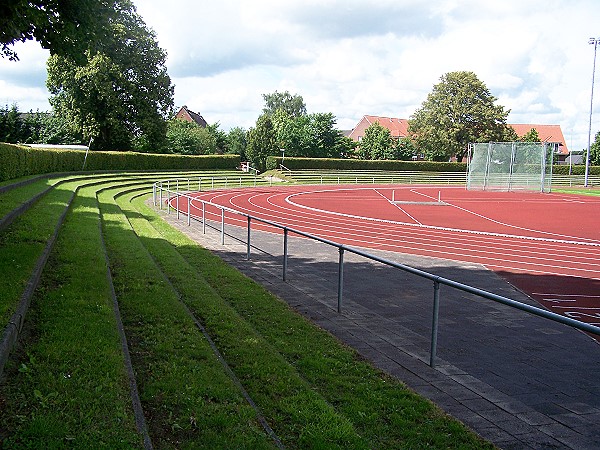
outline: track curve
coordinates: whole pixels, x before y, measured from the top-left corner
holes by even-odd
[[[201,199],[308,233],[351,246],[477,263],[497,272],[551,310],[594,324],[600,324],[600,233],[596,225],[600,220],[600,198],[558,194],[475,192],[453,187],[368,185],[348,187],[332,186],[299,186],[255,189],[245,188],[192,193],[191,215],[201,216]],[[246,217],[227,213],[226,222],[246,227]],[[272,232],[281,232],[272,227],[254,222],[251,228]],[[208,218],[216,218],[217,210],[207,205]],[[187,202],[182,202],[181,211],[187,212]]]

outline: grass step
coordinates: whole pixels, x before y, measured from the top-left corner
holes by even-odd
[[[136,212],[129,203],[130,195],[119,198],[118,203],[128,216],[136,232],[192,311],[200,318],[253,399],[258,405],[286,446],[293,445],[311,448],[317,447],[368,448],[367,442],[358,435],[348,420],[339,414],[319,395],[315,393],[311,387],[281,355],[216,293],[197,272],[195,268],[188,264],[171,244],[165,242],[152,226]]]
[[[125,328],[130,345],[132,360],[138,379],[138,385],[151,436],[156,447],[253,448],[272,448],[271,441],[258,425],[254,411],[246,402],[224,370],[172,289],[147,253],[113,199],[118,190],[99,192],[105,238],[111,261],[111,268]]]
[[[57,223],[71,198],[76,185],[65,185],[52,190],[45,196],[44,201],[34,205],[25,213],[19,217],[6,229],[0,235],[0,271],[3,277],[3,285],[0,291],[0,329],[4,328],[10,315],[14,312],[19,299],[25,288],[38,259],[43,252],[47,242],[54,232]]]
[[[100,237],[99,217],[94,188],[83,187],[76,198],[59,236],[33,302],[25,330],[21,353],[11,361],[12,366],[7,367],[7,378],[0,392],[0,439],[5,447],[46,448],[128,448],[141,447],[142,439],[136,430],[129,388],[112,302]]]

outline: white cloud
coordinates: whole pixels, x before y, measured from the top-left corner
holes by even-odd
[[[310,112],[333,112],[341,128],[352,128],[365,113],[408,117],[419,107],[440,77],[449,71],[468,70],[476,73],[502,105],[511,110],[509,121],[527,123],[559,123],[567,140],[576,149],[586,147],[593,49],[586,41],[597,32],[600,3],[595,0],[505,0],[501,2],[483,2],[479,0],[376,0],[369,2],[354,0],[256,0],[252,2],[225,0],[219,2],[172,0],[167,4],[157,0],[135,0],[139,12],[157,33],[159,43],[169,54],[167,65],[175,85],[175,101],[201,113],[209,123],[220,122],[224,130],[234,126],[251,127],[263,108],[262,94],[286,90],[303,96]],[[27,51],[16,69],[0,59],[0,102],[33,105],[36,101],[45,106],[44,69],[45,60],[38,47],[29,59]],[[598,86],[594,112],[593,131],[600,130],[600,90]]]

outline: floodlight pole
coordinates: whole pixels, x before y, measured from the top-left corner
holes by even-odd
[[[593,102],[594,83],[595,77],[595,69],[597,49],[598,43],[600,42],[600,38],[590,38],[588,43],[594,45],[594,58],[593,62],[592,85],[591,90],[590,111],[589,122],[588,143],[586,159],[585,170],[585,177],[584,186],[588,188],[589,172],[590,158],[591,144],[592,124]]]

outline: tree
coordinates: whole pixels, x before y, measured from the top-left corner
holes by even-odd
[[[307,114],[306,106],[301,95],[291,95],[287,90],[282,93],[276,92],[269,94],[263,94],[263,98],[265,102],[265,106],[263,109],[263,114],[273,115],[278,110],[282,110],[290,116],[297,117]]]
[[[13,143],[17,143],[22,141],[24,136],[23,123],[17,105],[14,104],[9,108],[7,104],[4,108],[0,108],[0,142]]]
[[[409,119],[409,132],[420,152],[424,153],[427,159],[447,162],[454,154],[460,160],[464,157],[471,142],[503,141],[510,132],[505,121],[510,111],[499,105],[494,104],[497,100],[473,72],[450,72],[441,77],[440,82],[433,89],[421,106]]]
[[[195,123],[175,118],[168,121],[167,134],[167,148],[170,153],[193,155],[210,154],[216,153],[217,149],[217,142],[215,136],[208,130]]]
[[[129,0],[120,0],[118,4],[117,14],[109,21],[110,37],[102,41],[90,42],[84,56],[85,62],[81,63],[68,56],[52,55],[48,61],[48,76],[47,85],[52,95],[50,102],[58,114],[67,116],[86,141],[93,137],[93,148],[100,149],[127,150],[132,149],[135,141],[141,142],[140,146],[146,151],[161,150],[165,143],[166,121],[173,107],[173,88],[165,66],[166,54],[157,44],[154,33],[148,29]]]
[[[401,160],[408,161],[413,159],[416,154],[416,150],[414,144],[410,139],[406,138],[399,138],[394,144],[392,151],[392,158],[389,159],[397,160]]]
[[[10,107],[6,106],[0,109],[0,142],[17,143],[78,144],[82,142],[81,137],[70,126],[69,122],[62,117],[46,112],[35,112],[21,113],[18,108],[18,105],[14,104]]]
[[[275,132],[277,146],[281,149],[285,149],[287,156],[296,157],[327,158],[339,158],[351,148],[340,131],[335,128],[336,122],[335,116],[331,113],[316,113],[297,116],[291,116],[280,108],[272,116],[272,121]]]
[[[220,129],[220,125],[217,121],[217,123],[211,125],[207,125],[206,130],[214,137],[215,143],[215,153],[222,154],[226,152],[227,142],[227,133]]]
[[[246,153],[246,149],[248,142],[248,132],[244,129],[240,127],[233,127],[227,135],[226,153],[231,154],[235,154],[240,155],[241,161],[246,161],[247,158]]]
[[[15,42],[22,42],[35,39],[53,54],[58,54],[80,60],[83,56],[89,42],[105,38],[107,34],[109,21],[114,15],[119,2],[115,0],[71,0],[67,1],[45,0],[10,0],[0,5],[0,54],[12,60],[18,60],[18,56],[12,47]]]
[[[360,159],[373,160],[380,160],[387,159],[386,157],[390,152],[393,146],[391,134],[389,129],[384,127],[379,122],[374,122],[366,129],[363,137],[359,144],[358,151],[358,155]]]
[[[261,171],[266,170],[266,161],[268,156],[275,156],[279,154],[279,148],[277,145],[276,135],[271,118],[266,114],[262,114],[257,120],[255,128],[250,129],[248,136],[248,144],[246,148],[246,155],[248,159],[254,167]]]

